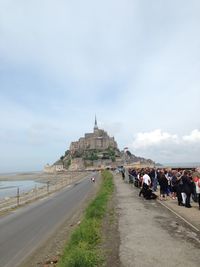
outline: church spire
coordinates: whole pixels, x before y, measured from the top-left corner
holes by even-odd
[[[94,130],[97,130],[98,129],[96,116],[95,114],[95,121]]]

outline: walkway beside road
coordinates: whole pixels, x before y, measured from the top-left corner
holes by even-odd
[[[117,209],[119,216],[120,249],[120,259],[123,267],[148,267],[152,266],[156,267],[165,266],[175,267],[180,266],[199,266],[200,262],[200,231],[199,233],[200,227],[197,217],[200,222],[200,211],[193,209],[187,209],[183,207],[177,207],[184,209],[175,211],[183,217],[185,212],[193,213],[198,211],[199,213],[196,218],[195,223],[196,230],[190,226],[177,216],[159,203],[159,201],[150,200],[146,200],[142,197],[138,196],[139,191],[131,185],[123,181],[120,174],[114,175],[114,178],[118,202]]]

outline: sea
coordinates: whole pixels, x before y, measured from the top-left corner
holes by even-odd
[[[175,163],[160,163],[163,165],[160,167],[165,167],[180,168],[196,168],[200,167],[200,162],[183,162],[179,163],[177,162]]]
[[[33,179],[32,181],[31,178],[35,177],[41,172],[17,172],[13,172],[11,173],[0,173],[0,200],[7,198],[13,197],[17,196],[18,192],[20,194],[26,193],[32,190],[33,189],[38,188],[44,186],[44,184],[39,182],[37,182]]]
[[[4,199],[5,198],[17,196],[19,190],[19,194],[22,194],[32,190],[33,189],[37,187],[38,188],[44,186],[42,185],[44,184],[33,181],[0,181],[0,199]]]

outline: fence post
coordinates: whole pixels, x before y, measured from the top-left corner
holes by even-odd
[[[47,181],[47,192],[49,195],[49,187],[50,181]]]
[[[19,206],[19,200],[20,196],[19,191],[19,186],[17,189],[17,206]]]
[[[37,197],[37,185],[35,185],[35,200]]]

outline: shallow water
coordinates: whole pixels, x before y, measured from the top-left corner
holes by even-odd
[[[44,186],[44,184],[29,180],[23,180],[25,181],[20,180],[22,181],[0,181],[0,199],[2,199],[8,197],[13,197],[17,195],[18,187],[19,189],[19,194],[25,193],[35,188],[38,188]]]

